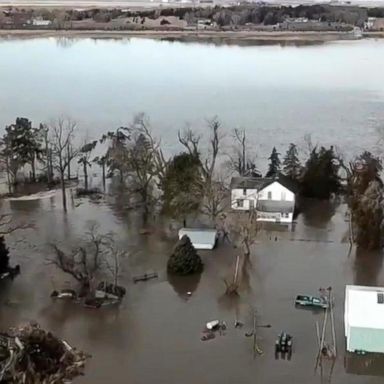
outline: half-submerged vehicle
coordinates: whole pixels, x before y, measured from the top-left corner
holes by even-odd
[[[324,297],[317,297],[306,295],[298,295],[295,300],[295,305],[297,306],[310,307],[322,309],[326,309],[329,307],[329,303],[327,299]]]
[[[292,352],[292,336],[288,334],[284,331],[282,331],[278,336],[275,343],[275,357],[278,358],[280,354],[283,359],[286,355],[289,360],[291,358]]]

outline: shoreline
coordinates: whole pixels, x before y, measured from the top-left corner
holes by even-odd
[[[356,40],[371,38],[384,38],[384,32],[364,32],[361,38],[357,38],[350,32],[325,32],[311,31],[305,32],[279,31],[275,32],[257,31],[202,31],[180,30],[176,31],[154,30],[147,30],[135,31],[131,30],[123,31],[91,30],[44,30],[10,29],[8,30],[0,30],[0,39],[19,39],[42,38],[55,37],[78,38],[93,38],[97,39],[110,38],[146,38],[158,40],[180,41],[191,42],[218,42],[229,43],[233,42],[258,43],[268,42],[273,43],[311,43],[315,44],[335,41]]]

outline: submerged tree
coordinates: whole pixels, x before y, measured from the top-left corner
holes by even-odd
[[[80,164],[83,166],[84,182],[84,187],[87,192],[88,188],[88,167],[91,167],[91,164],[90,159],[91,153],[95,148],[97,144],[97,141],[94,141],[87,143],[82,146],[79,151],[79,155],[78,164]]]
[[[347,199],[351,214],[351,218],[353,231],[353,239],[359,247],[370,249],[377,249],[382,246],[383,226],[383,184],[380,178],[380,173],[382,170],[382,165],[380,159],[367,152],[363,152],[350,166],[347,190]]]
[[[291,143],[286,153],[285,157],[283,161],[283,170],[284,174],[288,176],[290,179],[294,180],[298,180],[299,177],[302,169],[302,167],[298,158],[298,152],[297,147],[295,144]]]
[[[200,257],[197,253],[190,240],[188,236],[184,235],[178,242],[175,247],[172,254],[169,259],[167,266],[168,272],[178,275],[187,275],[201,272],[203,269],[203,265],[202,261]]]
[[[120,272],[120,258],[126,253],[116,248],[113,233],[100,233],[98,225],[91,222],[81,243],[70,251],[64,250],[56,244],[52,245],[55,255],[49,262],[74,278],[80,284],[80,296],[85,297],[92,295],[95,289],[96,278],[105,276],[106,271],[110,273],[116,286]]]
[[[41,159],[42,152],[42,132],[37,128],[33,128],[31,121],[26,118],[17,118],[15,124],[6,127],[6,132],[3,138],[3,141],[10,153],[9,154],[12,158],[13,166],[20,167],[29,164],[32,171],[32,181],[36,181],[36,160]],[[16,176],[18,168],[14,169],[12,173]]]
[[[384,216],[383,211],[384,205],[383,188],[383,184],[377,180],[373,180],[369,185],[361,197],[360,201],[354,211],[353,216],[353,220],[355,224],[356,231],[355,232],[355,240],[358,246],[368,249],[380,249],[383,243],[382,238],[384,233],[383,228],[383,222]]]
[[[197,211],[200,205],[202,197],[202,185],[203,181],[201,172],[201,163],[198,155],[184,152],[173,157],[169,162],[163,179],[161,184],[161,188],[163,192],[163,212],[168,216],[183,220],[184,226],[186,226],[186,219],[189,214]]]
[[[319,150],[315,147],[312,151],[305,165],[303,176],[301,180],[302,195],[306,197],[324,199],[329,199],[333,193],[337,193],[340,189],[340,179],[339,174],[340,164],[335,155],[332,145],[329,149],[322,147]]]
[[[59,174],[61,186],[63,207],[64,211],[67,212],[67,201],[65,187],[65,173],[72,159],[77,155],[77,151],[73,151],[72,142],[76,128],[77,123],[69,118],[59,118],[52,122],[50,127],[53,163],[55,169]],[[72,149],[69,149],[70,146]]]
[[[268,159],[270,160],[268,172],[267,171],[266,177],[273,177],[277,175],[280,170],[280,165],[281,163],[279,157],[280,154],[277,151],[275,147],[273,147],[272,153]]]

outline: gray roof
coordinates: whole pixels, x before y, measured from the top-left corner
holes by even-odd
[[[178,234],[180,239],[185,235],[187,235],[195,247],[199,244],[202,245],[206,245],[208,249],[212,249],[216,242],[217,230],[215,229],[206,229],[186,228],[180,229]]]
[[[231,189],[255,189],[259,190],[263,188],[270,183],[270,181],[274,179],[269,178],[245,177],[233,177],[231,180]]]
[[[282,213],[290,213],[294,211],[294,202],[287,201],[271,200],[258,200],[256,209],[261,212]]]

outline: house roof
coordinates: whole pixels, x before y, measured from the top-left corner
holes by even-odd
[[[270,178],[252,177],[233,177],[231,180],[231,189],[255,189],[259,190],[263,188],[265,184],[269,182]]]
[[[346,328],[351,326],[356,327],[367,328],[384,329],[384,303],[379,303],[378,294],[384,294],[384,287],[366,287],[364,286],[346,285],[345,306],[345,322]]]
[[[233,177],[231,180],[231,189],[254,189],[261,190],[276,181],[295,194],[298,190],[298,186],[297,183],[288,177],[280,173],[275,177],[270,177],[266,178],[258,177]]]
[[[261,212],[282,213],[292,213],[294,210],[294,202],[288,201],[266,200],[258,200],[256,209]]]

